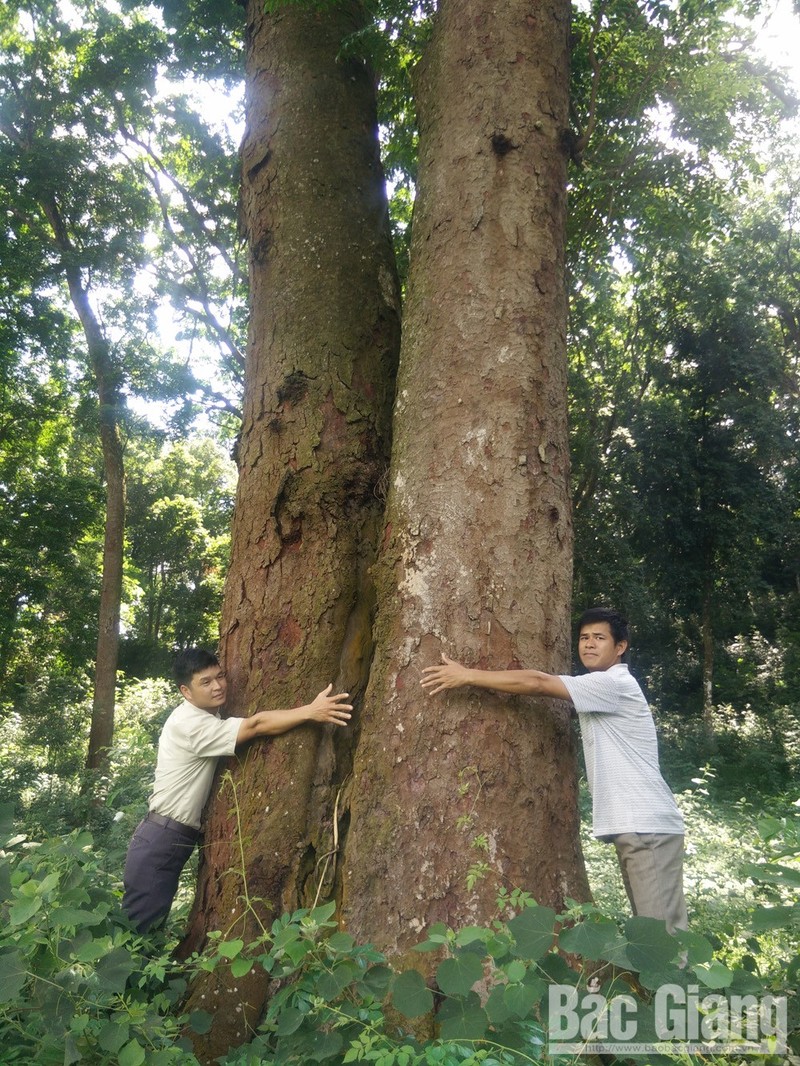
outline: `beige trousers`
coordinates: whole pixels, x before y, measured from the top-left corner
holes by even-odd
[[[665,921],[668,932],[688,928],[688,917],[683,888],[683,868],[684,836],[675,834],[631,833],[615,835],[612,839],[615,846],[624,884],[634,915],[657,918]]]

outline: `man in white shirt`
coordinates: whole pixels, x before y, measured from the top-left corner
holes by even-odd
[[[122,905],[131,922],[142,933],[166,919],[177,891],[180,874],[200,836],[201,816],[211,788],[219,756],[231,756],[237,747],[257,737],[278,735],[307,722],[329,723],[346,726],[353,706],[343,702],[349,694],[330,695],[331,684],[309,704],[294,709],[259,712],[247,718],[220,718],[227,694],[227,680],[216,656],[201,648],[191,648],[179,654],[174,665],[174,676],[185,701],[170,714],[160,734],[154,784],[147,817],[136,828],[128,849],[123,877],[124,891]]]
[[[607,608],[594,608],[584,612],[579,625],[579,656],[588,673],[577,677],[549,674],[534,670],[488,671],[467,668],[443,654],[442,664],[424,669],[422,685],[431,695],[466,684],[509,693],[537,695],[572,701],[579,718],[589,786],[593,802],[593,835],[615,845],[625,887],[634,914],[663,919],[669,932],[689,926],[683,889],[684,821],[673,796],[660,773],[656,733],[652,714],[641,689],[622,660],[628,646],[628,624],[618,612]]]

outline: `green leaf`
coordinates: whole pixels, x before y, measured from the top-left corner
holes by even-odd
[[[234,959],[240,954],[244,946],[244,942],[240,939],[229,941],[223,941],[217,945],[217,952],[219,956],[229,959]]]
[[[95,972],[102,986],[107,991],[120,993],[124,991],[129,977],[135,968],[135,964],[130,953],[124,947],[116,947],[98,962]]]
[[[701,982],[708,987],[714,989],[720,989],[728,987],[731,983],[734,976],[732,972],[720,962],[714,959],[709,965],[699,964],[692,967],[693,971]]]
[[[64,906],[59,906],[52,911],[51,918],[54,925],[78,929],[84,927],[95,927],[106,919],[102,913],[88,911],[83,909]]]
[[[512,960],[504,969],[508,981],[512,983],[522,981],[527,972],[527,968],[523,962],[519,960]]]
[[[778,863],[756,864],[749,863],[743,866],[742,871],[746,876],[758,881],[769,884],[781,885],[793,888],[800,888],[800,869],[784,866]]]
[[[506,986],[504,997],[506,1004],[510,1011],[519,1018],[524,1018],[528,1016],[532,1008],[541,998],[545,986],[543,981],[538,986],[525,983],[513,983]]]
[[[307,1014],[302,1012],[296,1008],[290,1006],[281,1012],[277,1020],[276,1027],[276,1035],[283,1036],[289,1035],[297,1031],[307,1018]]]
[[[188,1027],[195,1033],[199,1035],[204,1035],[209,1032],[213,1023],[213,1015],[207,1011],[201,1010],[196,1010],[191,1012],[188,1019]]]
[[[312,910],[307,918],[318,925],[323,925],[334,915],[336,908],[335,901],[331,901]]]
[[[121,1020],[114,1020],[106,1023],[100,1031],[98,1037],[98,1044],[101,1049],[112,1054],[116,1054],[128,1039],[129,1035],[129,1025],[127,1021]]]
[[[485,1034],[489,1025],[488,1016],[480,1004],[480,1000],[476,993],[470,992],[466,997],[444,1000],[437,1015],[441,1038],[445,1040],[480,1040]]]
[[[660,970],[677,956],[680,949],[676,939],[668,933],[662,920],[647,917],[635,916],[625,922],[625,935],[628,942],[627,953],[632,965],[637,971],[646,970]]]
[[[558,937],[559,947],[564,951],[592,961],[607,960],[609,954],[625,946],[615,922],[608,919],[587,919],[571,927],[562,929]]]
[[[38,912],[42,906],[42,898],[37,895],[24,899],[19,899],[9,908],[9,918],[10,924],[14,926],[26,924],[34,914]]]
[[[350,960],[344,960],[333,967],[330,971],[321,973],[317,981],[317,992],[328,1002],[335,1000],[347,986],[351,984],[361,973],[360,967]]]
[[[236,958],[231,963],[230,969],[231,973],[234,978],[239,978],[250,972],[254,964],[254,960],[247,958]]]
[[[464,946],[477,941],[485,942],[494,935],[491,930],[483,927],[467,926],[457,932],[455,939],[456,946]]]
[[[675,930],[674,936],[686,953],[687,962],[690,966],[699,963],[710,962],[713,957],[713,948],[710,942],[702,935],[690,930]]]
[[[412,969],[399,974],[395,979],[392,986],[392,1001],[396,1009],[407,1018],[418,1017],[431,1011],[433,1007],[433,996],[430,989],[426,986],[423,976],[417,971]]]
[[[551,908],[539,906],[527,908],[508,922],[508,929],[515,941],[513,952],[516,956],[536,961],[547,952],[553,942],[556,920],[555,912]]]
[[[505,991],[508,986],[500,985],[495,985],[491,991],[485,1005],[485,1009],[488,1017],[493,1026],[497,1027],[507,1020],[510,1016],[512,1012],[505,1001]]]
[[[347,953],[351,952],[355,945],[355,939],[349,934],[338,930],[327,939],[326,944],[329,949],[335,952]]]
[[[364,975],[360,983],[362,987],[376,998],[380,999],[386,994],[392,977],[392,970],[387,966],[382,964],[378,964],[370,967]]]
[[[146,1056],[144,1050],[137,1040],[134,1039],[120,1049],[118,1060],[118,1066],[140,1066],[145,1060]]]
[[[105,936],[97,938],[93,938],[83,943],[73,952],[73,956],[78,962],[89,963],[94,962],[108,954],[111,949],[111,941],[110,937]]]
[[[24,986],[27,978],[26,963],[20,951],[15,950],[0,956],[0,1004],[12,1002],[18,995]]]
[[[752,921],[752,927],[755,932],[764,932],[784,927],[800,921],[800,903],[791,905],[772,907],[759,907],[753,912]]]
[[[452,958],[445,959],[439,965],[436,971],[436,980],[439,987],[446,995],[466,995],[475,983],[483,977],[483,964],[481,958],[473,953],[464,953]]]

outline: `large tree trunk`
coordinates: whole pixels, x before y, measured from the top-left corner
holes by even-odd
[[[568,487],[564,251],[569,8],[566,0],[550,0],[534,8],[525,0],[490,6],[480,0],[442,0],[419,80],[420,164],[396,409],[388,515],[379,572],[375,655],[350,792],[350,822],[343,862],[343,918],[349,931],[401,957],[433,921],[484,924],[495,912],[498,885],[524,887],[542,903],[560,907],[566,897],[587,898],[588,890],[579,844],[574,735],[566,705],[464,691],[427,698],[420,687],[420,671],[445,652],[476,666],[506,668],[522,664],[550,671],[568,671],[572,532]],[[471,864],[486,860],[491,872],[469,890],[466,877]],[[469,848],[474,836],[485,835],[488,851]]]
[[[369,574],[383,510],[394,380],[399,342],[399,301],[378,143],[373,79],[362,61],[340,57],[342,42],[362,24],[359,6],[347,2],[318,11],[288,5],[266,14],[262,0],[251,0],[248,11],[247,126],[243,148],[243,206],[251,253],[251,315],[243,428],[239,451],[240,476],[222,624],[222,657],[232,685],[233,710],[243,713],[307,703],[330,682],[351,693],[358,711],[369,672],[374,595]],[[260,920],[314,900],[331,846],[335,799],[352,762],[353,727],[329,733],[310,726],[252,746],[210,805],[196,900],[183,952],[199,946],[208,930],[221,929],[245,937],[257,927],[241,898],[245,892],[267,902],[257,908]],[[245,1025],[258,1017],[266,990],[264,973],[215,994],[216,1022],[211,1034],[196,1046],[205,1062],[246,1038]],[[244,878],[238,853],[237,816],[243,824]],[[330,895],[335,862],[329,861],[325,896]]]

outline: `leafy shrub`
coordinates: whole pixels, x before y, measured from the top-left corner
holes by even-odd
[[[166,958],[157,956],[158,938],[142,938],[131,929],[120,909],[117,881],[104,870],[89,832],[79,831],[33,845],[20,836],[10,836],[6,808],[6,830],[0,837],[5,847],[0,856],[0,1061],[4,1063],[70,1064],[81,1062],[119,1066],[139,1066],[146,1062],[155,1066],[195,1066],[197,1061],[180,1034],[182,1019],[173,1012],[187,985]]]

